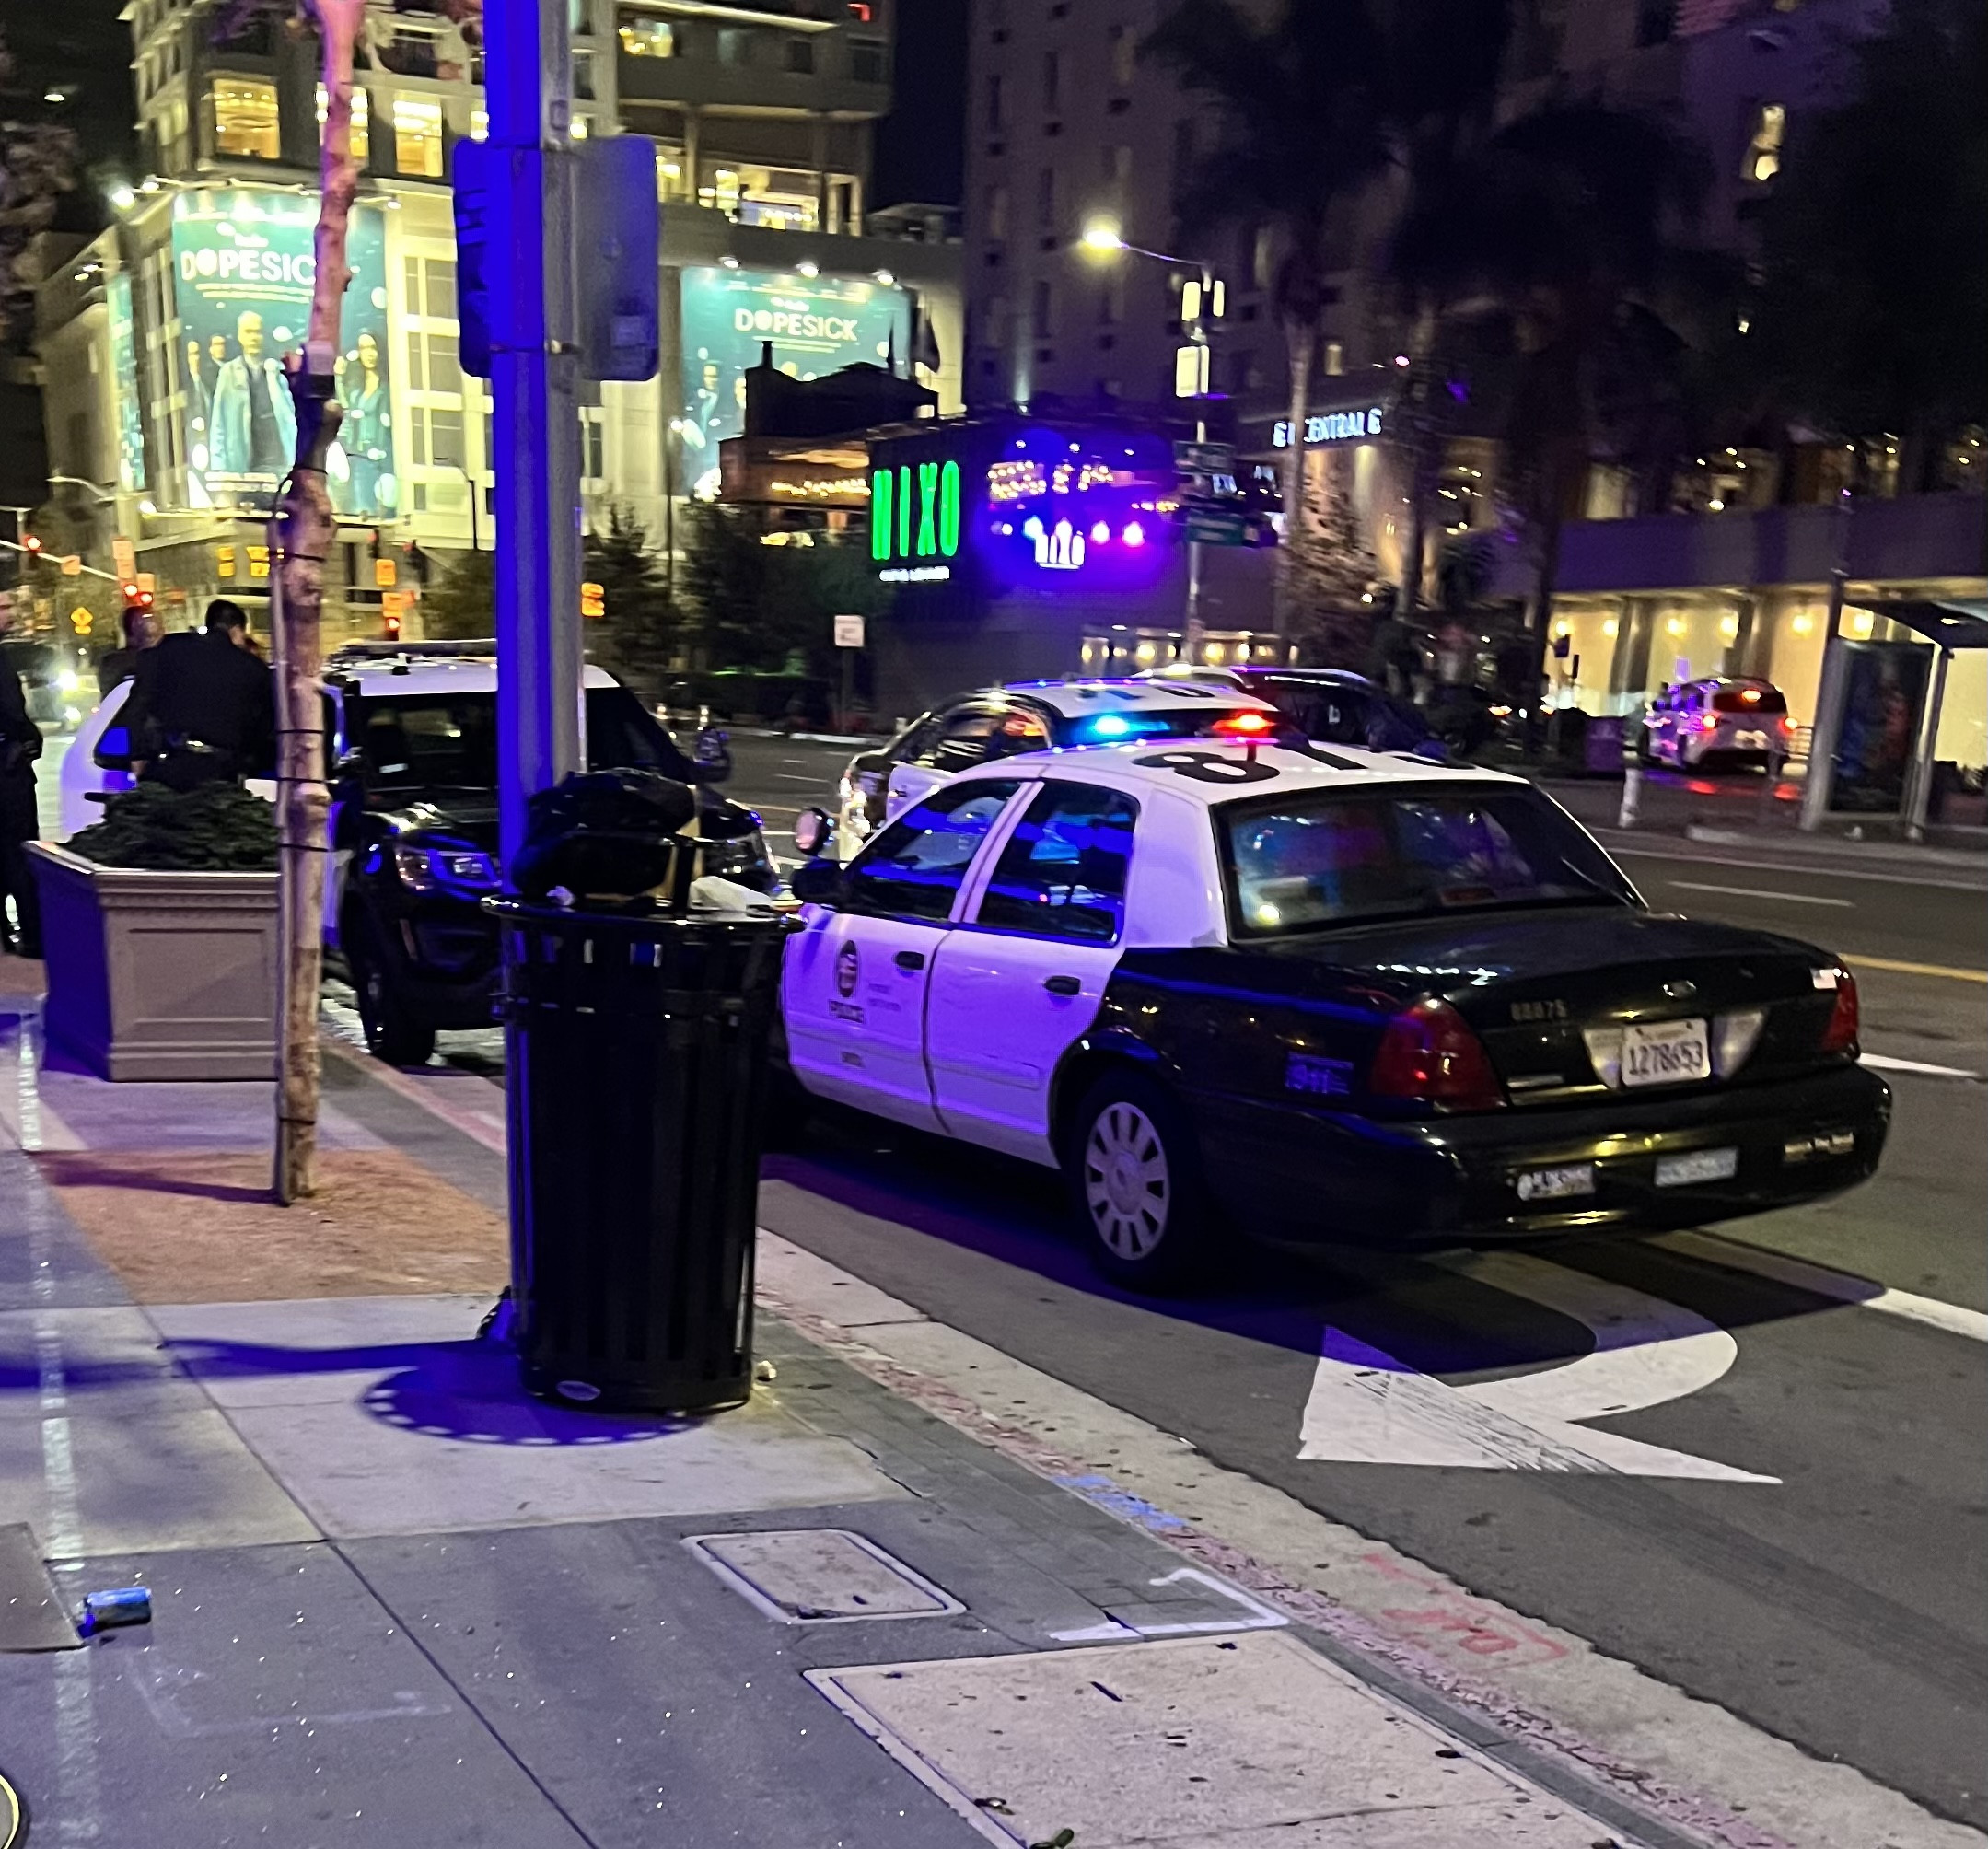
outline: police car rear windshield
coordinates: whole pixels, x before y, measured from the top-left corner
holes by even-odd
[[[360,752],[366,785],[372,789],[494,790],[497,783],[495,692],[457,692],[399,696],[370,692],[347,703],[346,746]],[[595,687],[586,691],[588,762],[595,768],[663,768],[662,733],[625,688]]]
[[[1529,790],[1401,790],[1387,793],[1316,791],[1224,807],[1215,813],[1227,868],[1233,935],[1238,938],[1276,936],[1344,924],[1447,913],[1582,903],[1634,904],[1633,892],[1599,847],[1557,808]]]

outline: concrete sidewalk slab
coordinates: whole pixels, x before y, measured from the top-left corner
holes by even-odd
[[[587,1849],[586,1842],[337,1552],[322,1545],[93,1559],[83,1576],[94,1585],[148,1584],[157,1613],[150,1628],[110,1634],[84,1651],[55,1657],[0,1657],[0,1711],[8,1715],[8,1763],[37,1811],[36,1843],[175,1845],[281,1844],[296,1849],[381,1844],[381,1849]]]
[[[813,1670],[808,1680],[992,1842],[1030,1844],[1069,1830],[1083,1849],[1130,1849],[1162,1843],[1197,1849],[1250,1849],[1273,1843],[1308,1849],[1594,1849],[1599,1825],[1280,1632],[1032,1654]]]
[[[317,1539],[318,1530],[241,1440],[221,1412],[212,1409],[147,1412],[142,1420],[116,1413],[0,1421],[0,1508],[32,1526],[48,1559],[147,1549],[161,1550],[289,1542]]]
[[[901,1497],[908,1493],[846,1440],[822,1436],[761,1396],[738,1412],[703,1421],[620,1417],[541,1403],[522,1393],[515,1355],[472,1338],[470,1308],[460,1297],[408,1302],[373,1299],[383,1320],[370,1323],[366,1303],[334,1308],[322,1301],[161,1308],[155,1313],[174,1354],[226,1410],[236,1432],[325,1534],[342,1537],[430,1532],[651,1516],[752,1510]]]

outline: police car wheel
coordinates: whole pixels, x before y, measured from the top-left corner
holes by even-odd
[[[1191,1139],[1170,1099],[1157,1086],[1136,1075],[1109,1076],[1095,1085],[1077,1110],[1067,1161],[1068,1176],[1092,1261],[1107,1277],[1136,1289],[1164,1290],[1180,1286],[1198,1275],[1205,1265],[1207,1214],[1193,1160]]]
[[[436,1030],[412,1019],[395,994],[381,959],[369,943],[363,941],[351,953],[352,971],[362,1027],[369,1053],[384,1063],[398,1066],[424,1065],[435,1052]]]

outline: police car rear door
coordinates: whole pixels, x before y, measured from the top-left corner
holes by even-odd
[[[1045,779],[1029,799],[1006,837],[982,857],[992,862],[968,895],[969,921],[947,935],[939,950],[927,1005],[926,1053],[938,1116],[947,1133],[1031,1160],[1055,1163],[1050,1112],[1052,1083],[1063,1053],[1091,1027],[1121,953],[1126,885],[1139,808],[1134,797],[1101,785]]]
[[[1020,779],[976,779],[937,790],[880,831],[851,863],[844,877],[843,896],[834,907],[809,907],[802,932],[788,941],[783,960],[782,1004],[790,1064],[809,1092],[923,1128],[939,1129],[924,1060],[924,1029],[929,978],[975,858],[1021,785]]]

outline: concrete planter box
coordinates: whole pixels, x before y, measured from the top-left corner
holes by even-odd
[[[279,951],[277,874],[167,872],[104,866],[47,843],[30,843],[41,898],[48,988],[43,1021],[51,1041],[108,1080],[272,1079],[277,1065],[275,1013]]]

